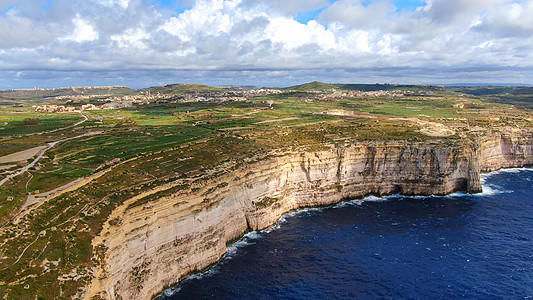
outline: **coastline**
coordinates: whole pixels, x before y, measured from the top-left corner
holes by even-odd
[[[184,278],[217,264],[227,252],[227,244],[239,240],[247,232],[261,230],[275,225],[282,216],[297,209],[333,206],[347,199],[359,199],[368,195],[389,195],[393,194],[422,195],[444,195],[459,191],[474,193],[481,190],[480,173],[489,163],[491,168],[498,162],[503,167],[523,166],[533,163],[533,147],[528,134],[511,139],[503,139],[499,136],[489,142],[490,148],[474,147],[464,144],[454,147],[439,145],[407,145],[399,143],[388,143],[368,145],[356,145],[319,152],[305,153],[295,153],[258,162],[210,181],[201,189],[194,193],[186,191],[163,197],[145,205],[126,210],[130,203],[125,203],[111,215],[110,220],[119,216],[122,224],[117,227],[106,224],[99,239],[93,240],[93,245],[103,245],[107,248],[104,268],[94,273],[96,277],[86,298],[92,295],[120,295],[127,298],[134,297],[147,299],[155,297],[167,288],[174,286]],[[133,277],[140,269],[144,277]],[[206,202],[204,197],[209,191],[210,201]],[[220,187],[211,193],[208,187]]]

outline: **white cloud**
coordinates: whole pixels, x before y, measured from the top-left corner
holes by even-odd
[[[4,15],[0,15],[0,48],[33,47],[37,47],[52,41],[55,36],[53,30],[54,30],[53,25],[47,27],[41,26],[36,26],[35,22],[29,18],[19,14],[19,12],[15,9],[11,9]]]
[[[265,30],[266,37],[275,43],[283,43],[285,50],[290,51],[307,44],[315,44],[324,50],[334,49],[336,46],[335,37],[333,33],[320,24],[315,21],[311,21],[306,24],[302,24],[294,20],[281,17],[270,19],[270,23]]]
[[[82,42],[93,41],[98,39],[98,34],[93,27],[88,22],[81,18],[79,14],[72,20],[74,26],[74,30],[73,30],[72,34],[66,37],[62,38],[62,40],[71,41]]]
[[[231,11],[236,4],[233,2],[218,0],[209,1],[201,0],[191,9],[184,12],[177,17],[172,17],[161,26],[162,29],[174,35],[178,36],[185,41],[190,41],[200,34],[205,35],[217,35],[223,33],[228,33],[231,29],[232,22],[236,21],[231,19]]]
[[[145,39],[149,38],[149,34],[145,32],[139,28],[134,29],[128,29],[123,33],[119,35],[114,35],[110,36],[110,39],[118,43],[118,47],[124,48],[129,47],[146,48],[144,41]]]
[[[321,20],[327,23],[339,22],[350,28],[367,28],[374,27],[378,24],[384,21],[384,19],[396,9],[394,5],[390,1],[382,0],[374,1],[368,4],[364,1],[360,0],[352,1],[354,0],[338,0],[326,9],[321,15]]]
[[[483,16],[482,22],[480,24],[476,24],[480,30],[503,36],[511,36],[515,35],[526,36],[531,36],[533,33],[533,1],[528,1],[525,3],[508,3],[500,4]]]
[[[101,5],[110,7],[118,5],[119,6],[123,8],[127,8],[129,4],[129,0],[97,0],[96,2]]]

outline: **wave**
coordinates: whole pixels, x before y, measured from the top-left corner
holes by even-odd
[[[332,208],[341,208],[350,206],[354,207],[360,207],[363,203],[368,202],[385,202],[390,200],[394,198],[395,199],[404,197],[406,197],[400,194],[392,194],[394,195],[382,196],[377,196],[371,195],[361,199],[355,199],[341,202],[332,206]]]
[[[326,208],[322,207],[313,207],[309,208],[303,208],[292,211],[281,216],[278,220],[274,225],[259,231],[259,234],[267,234],[275,230],[280,228],[282,224],[286,222],[288,218],[294,217],[300,215],[305,214],[309,215],[314,213],[323,211]]]
[[[166,290],[162,293],[165,297],[170,297],[177,293],[181,290],[181,286],[175,286],[177,287],[170,288]],[[156,299],[158,299],[157,297]]]
[[[226,253],[223,257],[223,261],[230,260],[237,256],[240,248],[244,248],[250,245],[256,244],[255,243],[255,241],[261,238],[261,233],[256,231],[252,231],[247,233],[240,239],[226,248]]]
[[[481,174],[480,180],[482,185],[482,192],[471,196],[491,196],[495,195],[500,194],[510,193],[511,191],[503,189],[501,186],[487,183],[487,180],[496,175],[503,174],[515,173],[526,172],[533,172],[533,168],[529,167],[524,167],[520,168],[512,168],[502,169],[495,171],[489,173]]]
[[[487,173],[481,174],[481,183],[484,184],[488,178],[492,177],[492,176],[500,174],[513,173],[517,173],[525,171],[533,172],[533,168],[531,167],[523,167],[521,168],[510,168],[502,169],[495,171]]]
[[[182,288],[183,284],[189,281],[194,280],[200,280],[204,278],[209,277],[219,272],[220,264],[224,262],[224,257],[223,260],[219,263],[203,272],[190,275],[185,278],[181,281],[180,280],[179,284],[171,288],[165,290],[162,294],[162,295],[166,297],[170,297],[174,295],[179,292]],[[155,299],[159,299],[161,298],[157,298]]]
[[[486,196],[491,196],[495,195],[500,194],[510,193],[512,191],[502,189],[500,186],[491,184],[483,184],[482,187],[482,192],[480,193],[474,194],[473,196],[481,197]]]

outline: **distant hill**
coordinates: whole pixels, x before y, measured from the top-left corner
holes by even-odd
[[[61,96],[69,96],[92,95],[96,96],[101,95],[121,95],[134,93],[136,90],[123,86],[111,86],[107,87],[70,87],[50,89],[22,89],[4,90],[0,90],[0,97],[6,99],[17,100],[34,99],[51,98]]]
[[[461,86],[454,86],[446,88],[453,91],[485,98],[493,102],[517,105],[524,108],[533,109],[533,87],[520,87],[498,86],[473,86],[469,87]]]
[[[445,88],[443,86],[431,85],[410,85],[388,84],[330,84],[324,83],[317,81],[313,82],[294,86],[286,88],[286,90],[307,91],[326,91],[334,89],[337,90],[350,90],[367,91],[390,90],[414,90],[412,91],[421,90],[442,90]]]
[[[217,86],[214,88],[219,88],[230,91],[246,91],[256,89],[258,88],[255,86],[243,86],[235,85],[231,85],[229,86]]]
[[[225,89],[217,87],[212,87],[201,84],[193,83],[182,83],[178,84],[170,84],[163,86],[152,87],[147,89],[139,90],[140,91],[150,91],[150,93],[154,94],[158,93],[163,94],[180,94],[200,92],[224,92]]]
[[[523,87],[515,86],[517,87],[503,86],[473,86],[469,87],[461,86],[452,86],[448,88],[458,92],[479,96],[503,95],[507,94],[508,95],[512,95],[516,96],[521,95],[533,95],[533,87]]]
[[[324,83],[318,81],[314,81],[314,82],[307,83],[290,87],[285,88],[285,90],[304,91],[325,91],[335,89],[339,89],[336,85]]]
[[[391,84],[381,84],[375,83],[377,84],[335,84],[339,89],[344,90],[356,90],[363,91],[396,90],[425,91],[431,91],[444,90],[444,87],[439,85],[413,85]]]

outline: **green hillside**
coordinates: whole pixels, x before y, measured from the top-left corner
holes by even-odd
[[[314,82],[307,83],[290,87],[285,88],[286,90],[305,91],[325,91],[339,88],[336,85],[324,83],[318,81],[314,81]]]
[[[141,91],[150,91],[150,93],[154,94],[158,93],[163,94],[180,94],[200,92],[224,92],[225,90],[221,88],[216,87],[212,87],[201,84],[191,83],[182,83],[180,84],[170,84],[163,86],[152,87]]]

